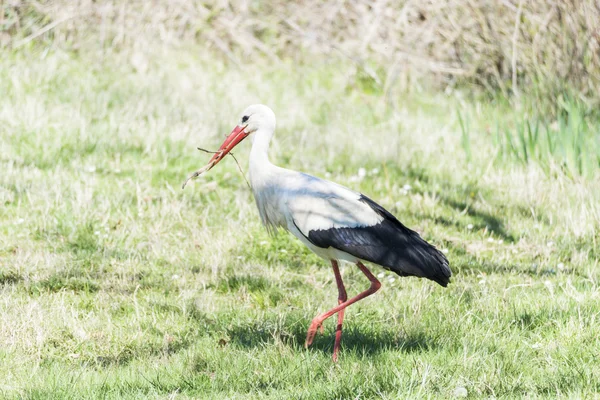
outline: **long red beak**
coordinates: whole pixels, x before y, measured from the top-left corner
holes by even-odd
[[[182,189],[184,189],[186,185],[190,180],[195,178],[205,172],[209,170],[219,162],[238,144],[250,134],[244,131],[247,125],[242,126],[236,126],[232,131],[227,137],[219,149],[213,156],[210,160],[208,164],[196,171],[186,179],[182,185]]]
[[[249,135],[245,130],[246,126],[236,126],[232,131],[227,137],[219,149],[213,156],[210,160],[208,164],[211,166],[207,169],[211,168],[219,162],[238,144]]]

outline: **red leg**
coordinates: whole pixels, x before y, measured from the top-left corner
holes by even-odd
[[[376,292],[381,287],[381,283],[377,279],[361,262],[357,262],[357,265],[361,271],[365,274],[371,283],[370,287],[356,296],[348,300],[342,302],[342,303],[328,311],[314,318],[308,330],[305,346],[306,348],[312,344],[318,328],[322,325],[323,321],[334,314],[344,310],[348,306]],[[340,336],[341,334],[341,328],[340,330]],[[336,336],[337,338],[337,331]]]
[[[338,289],[338,304],[344,303],[347,299],[347,295],[343,281],[340,273],[338,264],[336,260],[331,260],[332,265],[334,272]],[[337,354],[340,346],[342,334],[342,327],[344,316],[345,309],[343,309],[338,312],[338,321],[336,329],[335,341],[334,345],[333,354],[333,359],[335,363],[337,360]]]
[[[347,296],[340,272],[339,273],[339,268],[337,260],[331,260],[331,261],[338,289],[338,304],[340,304],[347,300]],[[338,324],[340,333],[339,335],[341,339],[341,326],[343,322],[344,314],[344,310],[338,312]],[[324,332],[324,326],[320,324],[319,329],[321,334],[325,333]],[[337,338],[337,332],[336,335]]]

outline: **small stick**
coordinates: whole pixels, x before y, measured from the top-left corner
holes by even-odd
[[[182,189],[185,189],[185,187],[190,180],[195,178],[197,177],[208,170],[214,166],[214,163],[209,163],[200,169],[196,171],[186,179],[182,185]]]
[[[196,171],[186,179],[182,185],[183,190],[187,184],[190,180],[194,179],[214,166],[214,162],[206,165],[200,169]],[[234,158],[239,170],[243,177],[249,189],[251,190],[251,187],[237,159],[233,153],[227,153]],[[219,152],[212,151],[198,147],[196,148],[199,150],[210,154],[215,154]]]
[[[198,147],[197,146],[197,150],[202,151],[206,153],[212,154],[216,154],[218,152],[213,151],[209,151],[209,150]]]
[[[246,178],[245,174],[242,169],[237,159],[233,154],[234,153],[229,153],[234,159],[237,165],[239,170],[243,177],[249,189],[252,190],[251,187],[251,186]]]

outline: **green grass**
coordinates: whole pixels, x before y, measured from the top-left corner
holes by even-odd
[[[507,108],[439,95],[394,93],[394,109],[382,94],[365,83],[350,85],[350,67],[335,60],[303,66],[257,62],[233,69],[197,48],[143,52],[148,70],[136,71],[127,54],[72,54],[59,51],[7,53],[0,63],[0,349],[0,396],[7,399],[154,398],[303,398],[453,398],[464,388],[470,398],[593,398],[600,390],[600,265],[600,186],[595,174],[545,170],[538,162],[523,162],[523,156],[534,159],[548,132],[541,130],[519,150],[498,149],[496,126],[532,126]],[[272,105],[278,116],[278,131],[271,155],[275,163],[331,179],[368,194],[447,253],[455,277],[446,290],[431,282],[384,273],[382,291],[348,309],[339,364],[331,363],[334,321],[329,321],[310,349],[302,347],[311,318],[337,303],[337,293],[331,268],[286,233],[270,238],[261,225],[250,193],[233,160],[228,159],[182,191],[181,182],[208,158],[195,147],[216,148],[246,105],[259,101]],[[341,267],[351,296],[369,285],[353,265]],[[249,143],[235,152],[246,169]],[[597,133],[599,125],[590,120],[584,130]]]
[[[581,102],[569,97],[565,98],[560,97],[554,108],[558,109],[556,119],[548,123],[549,115],[530,117],[522,110],[511,112],[509,116],[497,117],[495,125],[495,159],[500,164],[510,163],[535,164],[547,175],[559,174],[571,178],[580,177],[597,178],[600,171],[600,117],[596,110],[588,108]],[[457,114],[462,136],[461,145],[469,162],[471,158],[470,119],[465,118],[459,110]]]

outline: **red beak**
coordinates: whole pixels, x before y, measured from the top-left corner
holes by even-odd
[[[209,163],[188,177],[182,186],[182,190],[185,187],[188,181],[197,177],[203,173],[209,170],[219,162],[238,144],[250,134],[244,131],[247,125],[241,126],[237,125],[227,137],[219,149],[213,156],[210,160]]]
[[[219,162],[238,144],[249,135],[245,130],[246,126],[236,126],[228,136],[218,150],[209,161],[210,169]]]

